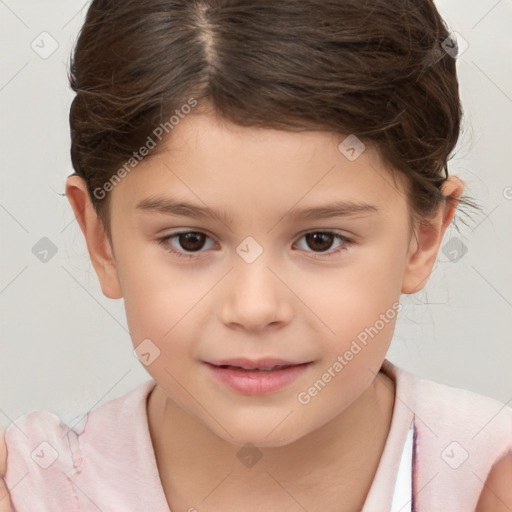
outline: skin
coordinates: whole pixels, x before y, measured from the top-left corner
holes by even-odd
[[[85,237],[104,294],[111,299],[124,298],[128,323],[134,347],[149,338],[161,353],[146,369],[158,384],[147,401],[150,432],[164,492],[172,510],[296,510],[321,511],[360,510],[378,465],[389,430],[394,400],[394,383],[379,371],[392,338],[395,320],[389,322],[306,406],[297,400],[298,393],[307,391],[351,344],[364,328],[372,325],[399,300],[401,293],[415,293],[426,285],[446,229],[453,217],[456,202],[443,204],[428,222],[412,223],[403,182],[394,179],[378,155],[370,146],[352,163],[336,148],[344,137],[324,132],[291,132],[234,126],[211,115],[190,115],[175,128],[158,155],[145,159],[113,189],[111,200],[111,241],[91,204],[82,178],[68,177],[66,192]],[[214,379],[202,362],[235,357],[275,357],[298,362],[312,362],[300,377],[282,390],[263,396],[246,396],[225,387]],[[139,201],[151,197],[173,197],[229,214],[232,223],[137,210]],[[296,220],[289,214],[293,207],[322,206],[337,199],[372,205],[377,210],[321,220]],[[186,239],[175,237],[162,246],[158,239],[180,231],[200,232],[208,236],[190,259],[169,253],[169,247],[186,254]],[[259,448],[262,459],[250,469],[241,464],[236,452],[248,441]],[[264,251],[253,263],[246,262],[235,250],[250,235]],[[333,237],[321,248],[303,235],[328,230],[348,238],[348,243]],[[463,190],[461,181],[452,176],[443,186],[443,195],[458,198]]]
[[[509,453],[494,465],[491,470],[483,489],[475,512],[510,512],[512,509],[512,491],[511,487],[512,477],[512,453]]]

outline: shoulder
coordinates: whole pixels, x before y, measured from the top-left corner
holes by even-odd
[[[419,421],[419,436],[420,470],[425,478],[437,474],[436,484],[437,490],[430,490],[425,493],[424,499],[446,499],[447,491],[456,495],[454,505],[462,500],[474,507],[478,501],[477,512],[512,511],[512,409],[502,402],[478,393],[424,379],[416,379],[416,396],[415,413]]]
[[[154,381],[149,380],[121,396],[113,399],[65,423],[56,414],[46,411],[31,412],[16,419],[5,431],[5,439],[8,455],[8,462],[17,461],[25,461],[29,464],[36,462],[39,466],[44,465],[48,467],[54,463],[69,467],[76,466],[79,461],[73,460],[75,449],[79,441],[98,441],[104,437],[111,441],[122,428],[126,429],[128,424],[133,423],[136,418],[140,423],[145,415],[145,400],[154,386]]]
[[[474,510],[480,498],[482,505],[478,512],[501,510],[490,501],[498,496],[506,504],[512,488],[512,410],[508,405],[479,393],[417,377],[405,370],[388,363],[385,367],[396,379],[396,399],[414,412],[417,469],[415,475],[415,485],[422,490],[418,497],[418,504],[426,510],[460,510],[461,503],[468,509]],[[510,511],[511,507],[503,510]]]
[[[70,440],[71,436],[76,435],[70,428],[63,424],[55,414],[45,411],[39,411],[26,414],[18,418],[6,428],[4,435],[7,453],[5,473],[4,477],[5,483],[10,492],[11,499],[15,508],[21,512],[32,510],[37,505],[38,509],[45,512],[49,510],[44,502],[43,496],[53,496],[54,504],[70,510],[74,507],[73,489],[67,475],[72,474],[75,462]],[[53,495],[59,494],[58,501]]]
[[[79,490],[87,488],[89,496],[93,495],[99,502],[107,502],[116,491],[120,498],[128,493],[131,497],[124,500],[128,504],[135,490],[127,492],[125,479],[119,477],[123,470],[118,467],[129,467],[134,459],[136,467],[142,467],[151,452],[151,444],[146,424],[145,401],[155,382],[150,380],[121,396],[108,401],[86,413],[64,423],[57,415],[47,411],[31,412],[17,418],[4,432],[7,456],[4,480],[16,510],[22,512],[36,509],[41,512],[49,512],[55,510],[76,510],[78,503],[88,510],[87,499]],[[139,479],[158,477],[152,474]],[[132,510],[127,506],[124,510]]]
[[[36,466],[45,469],[56,463],[63,469],[71,464],[70,449],[68,438],[72,430],[60,421],[59,417],[49,411],[39,411],[26,414],[18,418],[6,429],[4,434],[8,458],[7,472],[12,475],[13,470],[31,469]]]
[[[512,448],[512,408],[497,400],[475,392],[423,378],[418,377],[406,370],[398,367],[386,360],[384,367],[388,374],[393,376],[397,385],[396,391],[397,399],[404,402],[408,408],[413,409],[419,421],[426,430],[430,429],[441,434],[450,433],[484,441],[499,441],[505,444],[502,455]]]
[[[426,379],[416,378],[416,408],[439,429],[447,429],[464,433],[471,434],[471,438],[492,441],[499,441],[504,443],[503,454],[512,449],[512,408],[497,400],[475,392]]]
[[[62,423],[57,415],[47,411],[37,411],[25,414],[19,417],[7,427],[4,434],[6,443],[9,449],[9,454],[14,449],[21,444],[35,448],[34,443],[42,437],[56,442],[56,444],[61,444],[61,434],[66,430],[66,426]]]

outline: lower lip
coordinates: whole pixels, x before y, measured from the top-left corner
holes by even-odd
[[[261,395],[277,391],[283,388],[295,380],[305,372],[310,363],[290,366],[286,368],[273,370],[269,371],[237,369],[232,367],[224,368],[205,363],[217,379],[235,391],[249,395]]]

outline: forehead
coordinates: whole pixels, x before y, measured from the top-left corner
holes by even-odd
[[[353,136],[323,131],[291,131],[252,127],[242,127],[210,114],[194,114],[186,117],[157,145],[156,150],[138,164],[136,168],[113,190],[113,196],[117,195],[133,209],[141,198],[169,193],[198,200],[211,206],[221,204],[229,210],[229,205],[243,206],[248,210],[273,204],[290,207],[297,203],[307,204],[311,202],[342,200],[364,203],[372,202],[386,209],[399,201],[406,202],[404,184],[390,172],[378,153],[372,146],[364,145]]]

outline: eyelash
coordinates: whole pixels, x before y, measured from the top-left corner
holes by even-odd
[[[191,259],[198,258],[202,251],[195,253],[184,253],[176,250],[170,245],[170,241],[178,236],[192,233],[197,234],[206,234],[199,231],[182,231],[178,232],[172,233],[164,237],[157,239],[158,243],[165,248],[166,251],[177,257],[182,258]],[[346,250],[347,250],[347,245],[351,245],[353,242],[348,238],[338,233],[331,231],[310,231],[303,234],[300,238],[302,238],[307,235],[320,233],[325,234],[332,235],[344,244],[337,249],[329,252],[312,252],[317,255],[314,259],[320,259],[332,257]]]

